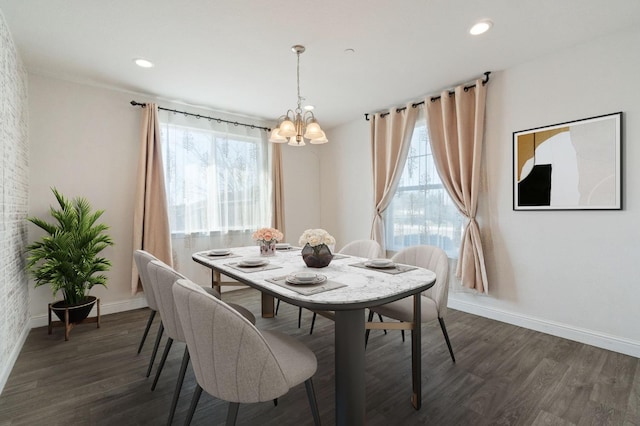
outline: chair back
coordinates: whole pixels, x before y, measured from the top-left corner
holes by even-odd
[[[448,282],[448,275],[449,271],[448,258],[445,252],[439,247],[424,245],[414,246],[402,250],[392,257],[392,260],[397,263],[411,265],[431,270],[436,273],[436,282],[431,288],[423,292],[423,296],[429,297],[435,302],[439,317],[444,318],[446,311],[449,287]]]
[[[183,328],[195,375],[197,382],[206,392],[215,397],[229,402],[248,403],[269,401],[286,393],[290,389],[283,372],[275,356],[262,335],[252,324],[224,302],[209,295],[199,286],[186,279],[180,279],[173,287],[174,299]]]
[[[149,283],[149,278],[147,268],[147,266],[151,261],[158,260],[156,257],[144,250],[135,250],[133,254],[136,266],[147,302],[150,309],[157,311],[158,308],[155,295]]]
[[[379,258],[383,256],[381,247],[379,243],[373,240],[355,240],[345,245],[338,253],[343,254],[354,256],[371,259],[375,258]]]
[[[180,279],[184,279],[185,277],[163,262],[159,260],[154,260],[148,264],[147,269],[151,286],[156,297],[156,301],[165,331],[169,337],[176,341],[185,342],[185,338],[183,330],[174,300],[172,289],[175,282]]]

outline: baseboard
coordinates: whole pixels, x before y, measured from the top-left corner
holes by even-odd
[[[123,301],[108,303],[101,303],[100,307],[101,311],[101,316],[126,311],[143,308],[148,306],[145,297],[139,297]],[[48,318],[47,314],[32,317],[30,321],[30,328],[34,328],[46,326],[48,325]],[[96,316],[95,307],[90,314],[90,316]]]
[[[640,359],[640,342],[630,340],[590,330],[555,322],[502,310],[478,305],[476,304],[449,298],[448,303],[448,307],[461,311],[533,330],[594,346],[635,357]]]
[[[13,367],[19,355],[31,328],[26,324],[21,333],[17,342],[9,356],[6,363],[3,367],[2,371],[0,371],[0,394],[2,394],[5,385],[9,377]]]

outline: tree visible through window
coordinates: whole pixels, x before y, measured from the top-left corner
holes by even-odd
[[[161,124],[161,135],[171,234],[206,234],[231,231],[250,232],[271,222],[270,214],[270,166],[268,146],[261,138],[206,130],[165,123]]]
[[[385,243],[388,250],[398,251],[406,247],[424,244],[437,246],[445,250],[450,258],[457,258],[464,224],[463,218],[444,188],[436,169],[431,151],[426,122],[422,120],[416,123],[409,152],[400,181],[392,202],[384,213],[385,225]]]

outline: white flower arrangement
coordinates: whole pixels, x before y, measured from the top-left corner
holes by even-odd
[[[299,239],[299,245],[303,246],[308,244],[312,247],[317,247],[323,245],[331,246],[336,244],[335,238],[329,234],[326,230],[322,229],[306,229]]]

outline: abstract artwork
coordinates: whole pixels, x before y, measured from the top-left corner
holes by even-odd
[[[597,210],[622,208],[621,153],[622,112],[515,132],[513,134],[513,210]]]

